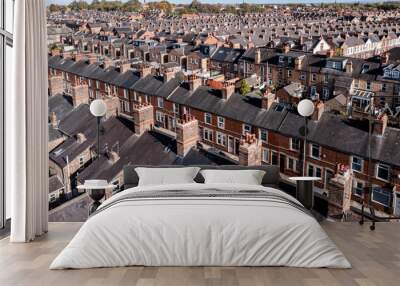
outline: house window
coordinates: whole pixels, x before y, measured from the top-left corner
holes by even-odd
[[[98,81],[96,81],[96,87],[98,90],[100,86],[100,82]]]
[[[300,75],[300,80],[305,80],[306,79],[306,75],[303,71]]]
[[[377,166],[376,175],[377,178],[387,181],[389,181],[390,171],[390,167],[386,165],[382,164],[378,164]]]
[[[164,108],[164,99],[161,97],[157,97],[157,106],[160,108]]]
[[[247,124],[243,124],[242,127],[243,136],[244,135],[248,134],[246,133],[251,133],[251,125]]]
[[[351,166],[353,171],[362,172],[363,166],[363,159],[359,157],[355,156],[352,156],[352,162]]]
[[[288,157],[287,160],[287,169],[292,170],[290,171],[295,171],[295,173],[298,169],[298,160],[294,159],[295,158]]]
[[[263,148],[262,151],[262,161],[266,163],[269,163],[269,149],[265,148]]]
[[[322,176],[322,169],[319,167],[309,164],[308,167],[308,176],[313,177],[317,177],[321,178]]]
[[[321,153],[321,149],[319,145],[315,144],[311,144],[311,157],[315,159],[320,159]]]
[[[179,104],[178,103],[174,103],[173,106],[173,113],[175,114],[179,114]]]
[[[292,75],[292,72],[289,68],[287,72],[288,72],[288,77],[289,79]]]
[[[211,141],[212,143],[213,139],[213,131],[211,129],[205,128],[203,130],[203,139],[209,141]]]
[[[278,153],[274,151],[272,151],[271,160],[271,164],[274,165],[278,165]]]
[[[384,92],[388,91],[387,90],[387,84],[385,83],[383,83],[381,87],[381,91]]]
[[[299,151],[300,149],[300,139],[296,138],[291,138],[290,141],[290,149],[292,150]]]
[[[311,86],[310,92],[311,96],[315,96],[316,94],[316,86]]]
[[[127,99],[128,97],[128,92],[125,88],[124,90],[124,98]]]
[[[284,57],[283,56],[279,56],[279,63],[283,63],[284,61]]]
[[[329,89],[325,87],[324,86],[322,95],[324,100],[328,100],[329,98]]]
[[[390,206],[391,199],[392,193],[390,190],[387,190],[380,187],[373,187],[372,190],[372,201],[383,205],[387,207]]]
[[[79,165],[82,166],[83,166],[85,162],[85,158],[86,157],[83,156],[79,157]]]
[[[226,135],[222,133],[218,132],[216,133],[217,139],[217,144],[224,146],[226,146]]]
[[[130,107],[129,102],[125,101],[123,102],[124,104],[124,112],[130,112]]]
[[[324,76],[324,83],[328,83],[329,81],[329,76],[330,75],[326,74]]]
[[[218,128],[223,129],[225,128],[225,118],[223,117],[218,116],[217,119]]]
[[[209,113],[205,113],[204,116],[204,121],[206,124],[210,124],[211,126],[212,122],[212,115]]]
[[[316,81],[317,75],[314,73],[312,73],[312,81]]]
[[[267,130],[263,129],[260,129],[259,132],[259,137],[262,142],[267,143],[268,141],[268,134]]]
[[[364,191],[364,183],[360,181],[355,181],[354,183],[353,190],[353,194],[357,195],[358,196],[362,196]]]
[[[371,90],[371,83],[372,82],[368,81],[366,83],[366,88],[367,90]]]
[[[162,123],[164,123],[165,118],[163,113],[157,111],[156,114],[156,121]]]

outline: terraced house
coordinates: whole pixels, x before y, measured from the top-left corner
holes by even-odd
[[[175,76],[175,71],[164,69],[162,73],[144,65],[124,71],[116,67],[106,67],[86,62],[54,56],[49,58],[49,86],[50,96],[63,92],[71,96],[74,105],[88,103],[95,98],[103,98],[106,102],[110,113],[125,117],[134,122],[134,131],[138,136],[150,129],[176,139],[178,156],[184,156],[194,148],[199,148],[235,163],[250,165],[265,164],[279,165],[283,178],[301,174],[304,166],[307,175],[321,177],[321,181],[315,183],[316,191],[330,202],[330,215],[345,213],[357,213],[365,186],[370,175],[373,183],[372,204],[377,211],[391,214],[400,213],[400,163],[399,150],[400,131],[388,125],[388,119],[386,115],[381,116],[374,124],[372,139],[371,162],[368,161],[368,133],[362,121],[350,119],[334,113],[325,111],[324,101],[316,101],[316,110],[309,125],[309,140],[306,147],[306,156],[301,156],[304,145],[302,130],[303,120],[291,105],[280,102],[278,96],[269,89],[264,93],[253,93],[243,96],[236,92],[234,81],[214,80],[205,80],[194,75],[190,75],[183,78]],[[307,72],[303,84],[314,82],[312,60],[317,59],[330,66],[331,61],[338,61],[342,66],[336,68],[322,67],[315,68],[320,71],[333,70],[326,73],[337,83],[342,75],[352,75],[359,71],[359,89],[369,73],[361,73],[363,65],[357,60],[342,58],[325,58],[288,52],[271,56],[267,48],[262,55],[263,60],[273,58],[278,68],[280,63],[280,56],[284,56],[285,72],[287,76],[287,66],[294,68],[291,78],[301,75],[302,60],[311,64],[311,72]],[[248,63],[257,50],[252,50],[241,59],[244,65],[260,71],[263,64]],[[315,82],[323,85],[325,77],[315,71],[318,76]],[[372,76],[371,81],[374,86],[379,83],[378,76]],[[368,70],[375,70],[375,65],[371,65]],[[268,68],[273,66],[273,62],[269,62]],[[346,70],[351,66],[353,71]]]

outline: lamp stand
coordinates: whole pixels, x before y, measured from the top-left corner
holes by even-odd
[[[100,156],[100,128],[101,118],[99,115],[97,118],[96,116],[97,122],[97,158],[100,158],[101,154]]]

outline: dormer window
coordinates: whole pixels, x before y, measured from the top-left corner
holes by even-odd
[[[279,63],[283,63],[284,61],[284,56],[279,56]]]

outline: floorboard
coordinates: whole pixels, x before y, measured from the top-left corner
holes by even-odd
[[[52,271],[48,270],[48,266],[58,253],[64,248],[80,227],[82,223],[49,223],[49,233],[29,244],[10,244],[7,238],[0,240],[0,286],[41,286],[104,285],[161,286],[223,286],[236,286],[297,285],[301,286],[324,285],[330,286],[339,285],[353,286],[375,285],[396,286],[400,285],[398,274],[400,270],[400,223],[378,223],[375,232],[370,231],[367,225],[361,226],[355,223],[339,223],[323,222],[322,225],[331,238],[344,253],[352,264],[353,268],[348,270],[336,269],[313,269],[278,267],[133,267],[101,269],[73,270],[62,270]]]

